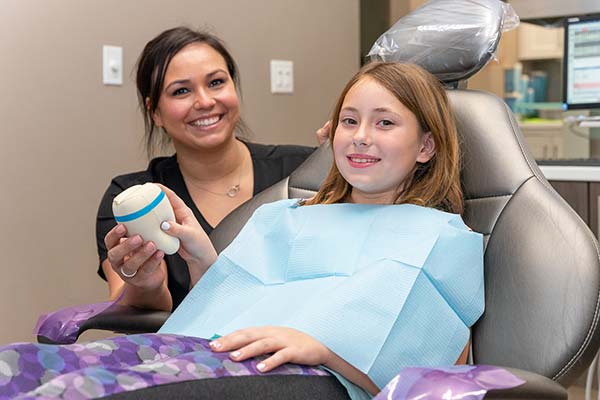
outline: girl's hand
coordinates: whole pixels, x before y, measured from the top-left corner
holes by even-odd
[[[118,224],[106,234],[104,241],[108,250],[107,259],[111,267],[119,276],[125,282],[138,288],[146,290],[153,290],[159,288],[165,281],[166,277],[164,269],[159,267],[164,257],[164,253],[156,248],[153,242],[144,242],[139,234],[126,239],[127,230],[123,224]]]
[[[267,372],[285,363],[294,363],[312,366],[326,364],[333,353],[324,345],[309,335],[291,328],[266,326],[243,329],[222,337],[209,343],[214,352],[231,351],[230,358],[235,361],[242,361],[262,354],[275,353],[258,364],[256,368],[263,372]]]
[[[331,122],[329,119],[321,128],[316,131],[316,134],[319,145],[321,145],[327,141],[329,139],[331,130]]]
[[[216,260],[217,256],[215,249],[207,235],[193,214],[192,210],[171,190],[163,185],[157,184],[165,193],[173,208],[176,221],[164,221],[161,225],[161,229],[170,235],[177,237],[180,241],[180,248],[178,252],[188,265],[190,269],[191,281],[192,287],[211,264]]]

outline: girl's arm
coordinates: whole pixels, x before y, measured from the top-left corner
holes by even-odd
[[[331,357],[329,361],[323,365],[332,370],[337,372],[356,385],[364,389],[372,395],[376,395],[380,390],[370,378],[365,374],[336,354],[330,351]]]
[[[352,365],[314,338],[293,328],[267,326],[243,329],[232,333],[210,342],[211,349],[216,352],[230,352],[230,358],[236,361],[242,361],[257,356],[273,353],[269,357],[259,363],[256,367],[262,372],[267,372],[285,363],[294,363],[312,366],[322,365],[338,373],[353,383],[374,395],[380,391],[376,384],[365,374]],[[466,364],[469,347],[469,340],[456,364]]]
[[[350,381],[374,395],[380,391],[368,376],[350,364],[313,337],[292,328],[267,326],[243,329],[222,337],[210,343],[212,350],[218,352],[230,351],[230,357],[235,361],[242,361],[252,357],[272,353],[268,358],[258,364],[257,368],[262,372],[266,372],[288,362],[312,366],[323,365],[340,374]]]
[[[467,342],[467,343],[461,354],[455,363],[456,365],[460,365],[467,364],[469,351],[470,345],[470,338]]]

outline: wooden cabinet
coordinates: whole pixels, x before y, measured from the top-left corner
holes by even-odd
[[[599,218],[600,210],[600,183],[596,182],[591,182],[589,185],[589,219],[588,224],[594,233],[595,237],[599,237],[600,227],[600,222]]]
[[[599,218],[600,212],[600,182],[585,182],[563,181],[549,181],[554,188],[578,214],[582,219],[590,228],[596,237],[599,237],[600,227],[600,222]]]
[[[550,181],[550,183],[554,188],[580,216],[589,226],[589,188],[590,182],[558,181]]]
[[[535,60],[546,59],[563,58],[564,29],[562,27],[556,28],[544,27],[527,23],[521,23],[518,28],[518,43],[517,47],[518,59],[523,60]]]

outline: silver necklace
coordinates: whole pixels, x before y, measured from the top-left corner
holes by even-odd
[[[238,177],[238,183],[231,186],[224,192],[219,192],[213,191],[209,189],[204,188],[196,184],[195,186],[199,189],[216,195],[232,198],[236,197],[239,193],[241,188],[241,178],[244,167],[245,158],[243,158],[242,165],[238,168],[240,169]]]
[[[195,186],[199,189],[216,195],[222,196],[226,196],[230,198],[233,198],[237,196],[240,191],[240,183],[233,185],[224,193],[222,192],[217,192],[201,187],[197,185]]]

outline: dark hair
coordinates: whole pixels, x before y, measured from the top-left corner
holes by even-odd
[[[198,31],[181,26],[166,30],[147,43],[142,52],[137,62],[136,82],[140,107],[143,115],[145,127],[145,145],[148,156],[151,157],[157,147],[160,148],[169,142],[169,137],[165,134],[157,136],[156,128],[152,116],[156,110],[161,93],[166,71],[173,57],[186,46],[195,43],[205,43],[218,52],[224,59],[229,73],[239,94],[240,94],[240,80],[237,66],[233,58],[222,41],[212,34],[202,31]],[[243,131],[247,130],[241,118],[238,124],[238,129]],[[150,101],[146,105],[146,99]]]

